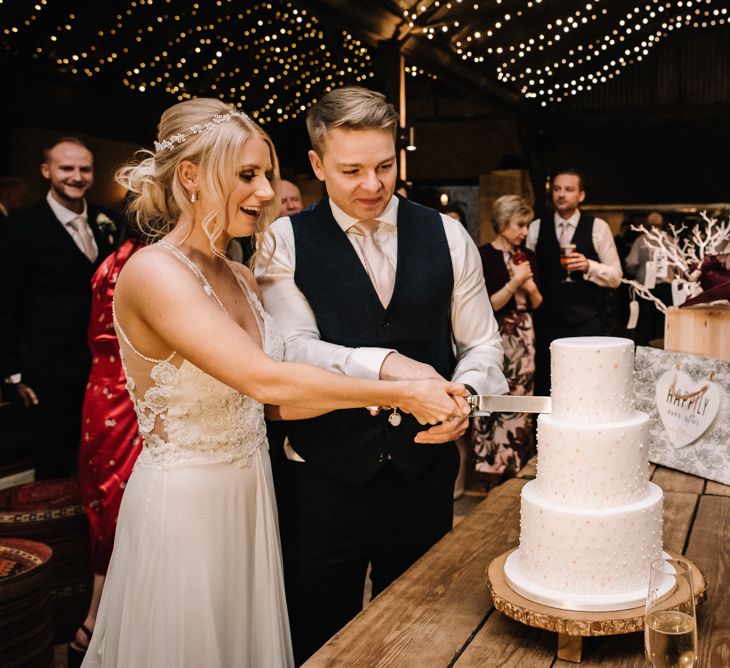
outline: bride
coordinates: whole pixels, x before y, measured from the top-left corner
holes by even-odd
[[[263,310],[254,278],[248,268],[228,262],[223,254],[231,238],[264,232],[278,211],[278,166],[272,141],[251,119],[214,99],[196,99],[176,105],[162,115],[154,153],[121,169],[116,177],[135,197],[131,206],[141,228],[157,241],[132,257],[118,277],[114,305],[120,352],[145,445],[126,488],[118,520],[114,549],[93,634],[83,665],[132,667],[285,666],[293,665],[284,593],[277,522],[264,421],[264,403],[282,419],[301,419],[335,409],[372,406],[397,406],[415,415],[422,424],[435,424],[461,412],[453,396],[466,396],[464,386],[444,381],[381,381],[350,378],[305,365],[281,362],[283,343],[271,318]]]

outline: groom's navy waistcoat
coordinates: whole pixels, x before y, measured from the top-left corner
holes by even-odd
[[[405,200],[399,200],[397,226],[398,252],[394,292],[387,309],[383,307],[369,277],[348,238],[333,217],[328,200],[324,201],[292,217],[296,257],[295,282],[314,310],[321,340],[348,347],[377,347],[392,348],[405,355],[432,366],[447,379],[451,377],[454,367],[450,318],[453,283],[453,268],[442,221],[438,212]],[[365,408],[333,411],[315,419],[288,422],[287,429],[291,446],[311,465],[348,484],[358,486],[373,477],[389,460],[411,478],[419,477],[443,450],[444,445],[425,445],[412,442],[416,433],[426,428],[409,415],[404,415],[400,426],[394,427],[387,422],[388,410],[373,418]]]

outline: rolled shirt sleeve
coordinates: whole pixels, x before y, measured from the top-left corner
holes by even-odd
[[[454,285],[452,297],[451,322],[456,364],[452,379],[471,386],[480,394],[506,394],[509,389],[502,370],[504,354],[498,327],[487,292],[479,253],[476,246],[466,230],[458,221],[442,215],[443,222],[454,270]]]
[[[373,379],[379,379],[380,368],[385,358],[393,349],[369,347],[350,348],[326,342],[321,340],[315,316],[307,300],[294,281],[295,261],[295,247],[290,218],[277,219],[270,229],[271,233],[266,235],[255,269],[255,273],[262,292],[266,309],[278,324],[285,341],[285,359],[309,364],[351,376]]]
[[[602,287],[614,288],[619,286],[623,275],[619,257],[611,230],[607,222],[599,218],[595,218],[593,226],[592,239],[599,261],[589,260],[589,270],[584,274],[584,278]]]
[[[296,259],[293,233],[290,218],[281,218],[271,226],[271,234],[266,236],[255,270],[263,294],[265,307],[278,323],[285,340],[285,360],[307,363],[352,376],[377,379],[385,357],[394,349],[371,347],[349,348],[322,341],[312,309],[294,281]],[[476,246],[459,222],[442,215],[454,272],[454,284],[451,309],[452,335],[456,365],[452,380],[470,385],[480,394],[503,394],[509,390],[502,371],[503,351],[498,328],[486,290],[480,259]]]

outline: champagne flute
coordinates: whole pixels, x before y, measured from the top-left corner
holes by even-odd
[[[562,282],[574,282],[570,275],[570,271],[567,270],[568,256],[575,252],[576,248],[576,244],[572,243],[562,243],[560,246],[560,262],[563,267],[565,271],[565,275],[562,280]]]
[[[673,558],[666,556],[652,561],[650,568],[649,586],[646,605],[645,630],[645,649],[647,658],[654,668],[693,668],[697,658],[697,634],[694,595],[690,562],[680,557]]]

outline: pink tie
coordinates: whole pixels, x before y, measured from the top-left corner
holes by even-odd
[[[379,244],[374,236],[379,224],[378,220],[367,220],[359,222],[350,228],[359,236],[365,268],[375,288],[379,298],[384,307],[387,308],[393,294],[395,279],[395,271]]]
[[[560,228],[560,236],[559,241],[560,245],[564,245],[571,242],[571,228],[570,224],[566,221],[561,221],[559,226]]]
[[[92,233],[88,225],[82,218],[76,218],[68,223],[76,231],[76,236],[75,240],[77,244],[82,251],[92,263],[97,259],[98,251],[94,242]]]

